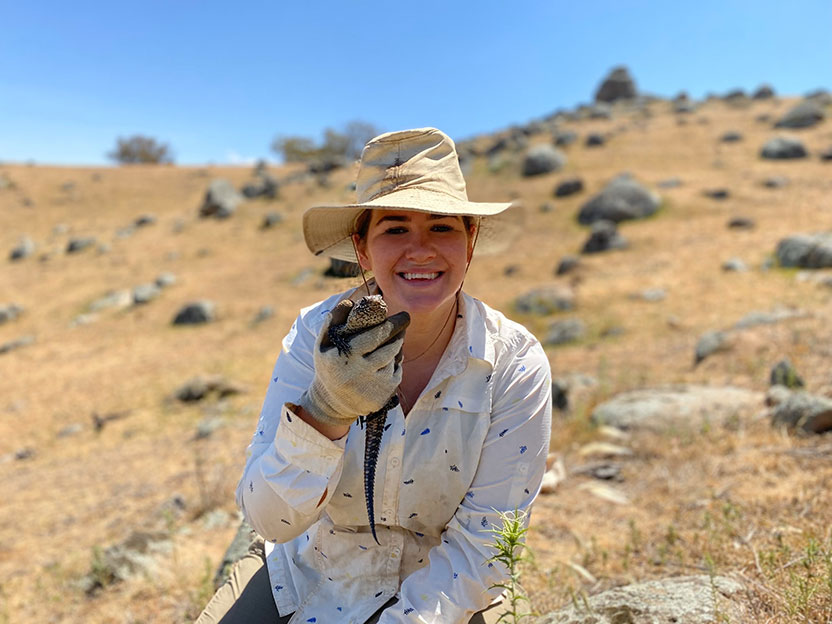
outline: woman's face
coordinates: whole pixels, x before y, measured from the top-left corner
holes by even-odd
[[[373,209],[371,213],[367,235],[363,239],[356,234],[354,239],[362,268],[373,271],[391,314],[404,310],[416,316],[447,309],[463,281],[470,256],[473,230],[467,232],[462,217],[433,214],[415,211]]]

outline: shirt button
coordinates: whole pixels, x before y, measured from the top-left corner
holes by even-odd
[[[386,517],[391,519],[394,517],[394,513],[392,509],[385,509],[383,513],[384,513]]]
[[[393,457],[390,462],[390,463],[392,467],[396,467],[399,466],[400,462],[399,458],[397,457]]]

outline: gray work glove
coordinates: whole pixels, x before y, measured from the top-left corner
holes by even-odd
[[[405,329],[409,323],[409,316],[405,311],[386,318],[386,308],[380,296],[364,297],[377,308],[366,318],[363,300],[355,305],[349,300],[342,301],[328,316],[317,339],[314,351],[315,376],[311,385],[301,398],[299,405],[318,421],[330,425],[349,425],[360,416],[364,416],[382,409],[394,394],[402,379],[401,354]]]

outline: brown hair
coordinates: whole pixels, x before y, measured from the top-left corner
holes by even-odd
[[[365,209],[356,217],[353,231],[361,240],[365,239],[369,230],[372,212],[372,209]],[[475,225],[475,217],[468,215],[462,215],[462,218],[466,233],[470,232],[471,228]]]

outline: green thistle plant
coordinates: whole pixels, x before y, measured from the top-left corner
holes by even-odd
[[[533,616],[532,612],[521,612],[521,602],[530,603],[529,599],[525,595],[519,583],[520,578],[519,563],[528,559],[522,554],[527,547],[524,541],[524,537],[527,531],[527,512],[516,509],[512,512],[497,512],[500,518],[501,526],[494,525],[489,531],[494,535],[494,541],[492,545],[496,551],[495,555],[487,561],[496,561],[506,565],[509,575],[508,581],[494,584],[489,588],[497,588],[505,590],[507,594],[508,609],[500,615],[498,622],[506,621],[516,624],[525,618]]]

